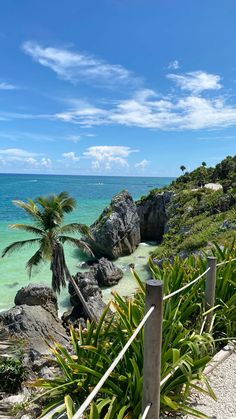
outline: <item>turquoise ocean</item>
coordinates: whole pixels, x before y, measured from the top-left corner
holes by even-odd
[[[85,176],[7,174],[0,174],[0,253],[8,245],[14,241],[20,240],[32,237],[23,232],[9,229],[9,224],[31,222],[24,212],[12,204],[12,200],[22,200],[33,199],[39,196],[66,191],[77,200],[76,210],[65,218],[65,222],[78,222],[90,225],[98,216],[114,195],[124,189],[128,190],[135,200],[146,194],[152,189],[170,184],[173,178],[125,177]],[[45,264],[29,278],[25,269],[25,263],[37,248],[26,247],[0,260],[0,280],[1,286],[0,311],[5,310],[14,305],[14,298],[18,289],[30,283],[51,283],[51,273],[48,264]],[[103,290],[104,299],[108,301],[112,290],[116,289],[123,295],[131,295],[135,289],[135,281],[132,277],[128,267],[129,263],[135,263],[136,270],[144,280],[149,276],[145,266],[148,256],[155,247],[153,243],[142,243],[132,255],[118,259],[115,263],[124,270],[125,275],[118,285]],[[67,246],[65,250],[67,263],[72,274],[81,269],[80,264],[85,258],[81,253],[72,247]],[[69,305],[68,292],[64,289],[59,297],[59,308],[62,313]]]

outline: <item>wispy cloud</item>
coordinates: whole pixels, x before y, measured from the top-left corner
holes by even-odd
[[[143,170],[150,164],[150,161],[145,159],[142,160],[134,165],[136,168]]]
[[[174,81],[180,89],[190,91],[195,93],[199,93],[205,90],[218,90],[223,86],[219,83],[221,79],[219,75],[212,74],[201,71],[195,71],[193,72],[189,72],[181,75],[171,74],[167,74],[167,78]]]
[[[5,82],[0,82],[0,90],[13,90],[18,89],[18,86]]]
[[[92,168],[96,170],[104,169],[109,170],[114,166],[123,167],[123,168],[129,166],[127,159],[131,153],[138,152],[138,150],[125,146],[111,146],[104,145],[100,146],[93,146],[88,148],[83,154],[86,158],[92,159]]]
[[[209,96],[204,95],[203,90],[215,88],[217,91],[220,87],[219,83],[220,77],[216,75],[210,75],[202,80],[202,84],[195,85],[196,79],[192,79],[186,90],[191,89],[191,93],[178,93],[167,95],[162,97],[154,91],[149,89],[138,90],[133,96],[127,99],[116,101],[113,107],[109,105],[97,106],[87,103],[85,107],[74,108],[55,115],[56,119],[77,124],[83,127],[114,124],[160,130],[194,130],[223,128],[232,126],[236,124],[236,106],[228,103],[226,98],[217,94]]]
[[[43,133],[38,133],[22,131],[23,132],[17,131],[12,131],[6,132],[2,131],[1,133],[0,131],[0,139],[5,139],[11,141],[17,141],[26,140],[38,142],[46,141],[50,142],[54,142],[56,137],[52,135],[47,134]]]
[[[170,62],[169,63],[167,67],[168,69],[172,70],[176,70],[180,68],[180,65],[178,60],[174,60]]]
[[[80,82],[82,80],[93,82],[97,85],[116,85],[118,84],[137,83],[138,79],[128,70],[120,64],[111,64],[106,61],[83,52],[77,52],[62,48],[57,48],[49,46],[45,47],[36,42],[28,41],[23,44],[23,51],[30,56],[37,62],[44,66],[49,68],[55,72],[59,77],[74,83]]]
[[[179,75],[169,73],[168,78],[176,82],[177,88],[169,94],[161,96],[160,92],[156,92],[150,89],[138,89],[130,95],[127,93],[127,98],[110,101],[101,100],[101,102],[93,103],[81,100],[73,100],[69,108],[52,114],[42,114],[36,115],[5,112],[0,112],[0,119],[46,119],[48,120],[76,124],[82,128],[90,128],[95,126],[118,125],[168,131],[173,130],[203,130],[220,129],[236,125],[236,105],[225,96],[219,93],[219,89],[224,87],[220,84],[221,76],[199,71]],[[84,129],[84,134],[68,135],[66,139],[76,143],[84,136],[95,135],[87,133]]]
[[[6,149],[0,149],[0,155],[8,157],[13,159],[33,157],[37,156],[37,154],[23,149],[15,148],[10,148]]]

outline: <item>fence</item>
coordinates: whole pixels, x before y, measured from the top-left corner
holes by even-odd
[[[163,282],[156,280],[149,280],[146,284],[146,293],[145,314],[143,319],[133,334],[117,357],[112,363],[109,368],[90,394],[72,418],[75,419],[83,419],[83,414],[117,365],[144,325],[144,355],[143,378],[142,413],[142,419],[159,419],[160,405],[160,390],[162,385],[173,375],[177,368],[175,368],[160,382],[161,370],[162,325],[163,307],[163,302],[167,300],[191,286],[204,276],[206,276],[205,289],[205,310],[209,312],[206,316],[205,328],[207,332],[210,330],[213,316],[213,309],[215,301],[216,271],[217,267],[236,260],[236,258],[231,260],[218,263],[215,257],[208,257],[207,262],[207,269],[200,275],[192,281],[181,288],[167,295],[163,296]]]

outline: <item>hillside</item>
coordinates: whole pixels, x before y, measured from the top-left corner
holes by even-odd
[[[193,252],[198,252],[202,249],[206,249],[216,242],[216,243],[222,246],[236,237],[236,156],[225,159],[214,168],[207,168],[204,164],[190,173],[186,173],[181,176],[171,183],[169,187],[164,189],[173,192],[173,196],[169,204],[166,206],[167,222],[162,242],[155,252],[155,256],[159,258],[178,254],[185,256]],[[208,187],[208,183],[217,183],[223,187],[218,190],[213,190]],[[150,196],[160,192],[160,190],[154,190],[150,192]]]

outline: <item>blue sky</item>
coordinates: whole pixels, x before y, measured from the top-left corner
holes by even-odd
[[[236,51],[235,47],[236,31],[236,0],[85,0],[40,0],[2,0],[0,19],[0,47],[1,55],[0,78],[0,172],[123,175],[150,176],[177,176],[180,172],[179,167],[182,163],[190,170],[205,161],[210,166],[214,165],[226,156],[235,154],[236,128]]]

